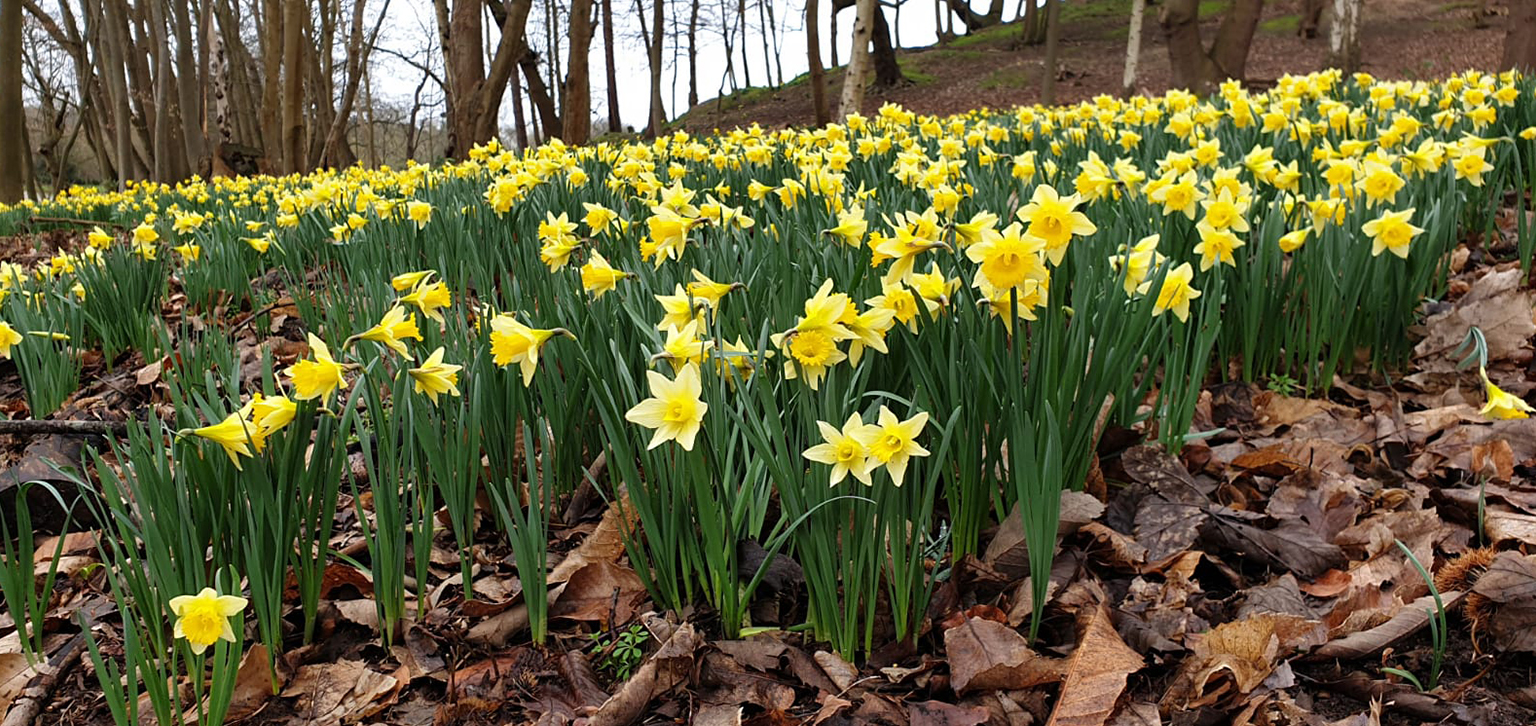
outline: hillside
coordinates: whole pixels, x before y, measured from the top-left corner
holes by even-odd
[[[866,112],[890,101],[921,113],[946,114],[981,107],[1006,107],[1037,102],[1044,47],[1021,45],[1019,25],[1010,23],[937,45],[900,51],[900,62],[910,82],[894,88],[870,90],[865,99]],[[1381,78],[1429,79],[1471,68],[1493,69],[1499,62],[1504,34],[1502,17],[1489,18],[1482,28],[1474,20],[1475,2],[1439,2],[1432,0],[1374,0],[1368,4],[1361,31],[1363,70]],[[1088,0],[1068,4],[1063,10],[1059,100],[1068,103],[1119,91],[1128,32],[1130,0]],[[699,104],[675,122],[675,126],[697,132],[759,123],[769,127],[810,124],[814,121],[807,78],[802,75],[780,88],[752,88]],[[1327,38],[1303,39],[1297,35],[1299,0],[1270,0],[1255,38],[1247,69],[1249,82],[1260,87],[1287,73],[1303,74],[1326,67]],[[1170,72],[1166,45],[1152,4],[1145,15],[1138,88],[1151,94],[1167,91]],[[1202,2],[1202,37],[1209,43],[1227,3],[1222,0]],[[828,72],[828,96],[835,103],[841,68]]]

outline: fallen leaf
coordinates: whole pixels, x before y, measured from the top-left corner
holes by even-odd
[[[296,712],[304,714],[306,724],[313,726],[328,726],[358,719],[375,710],[375,701],[398,692],[399,683],[395,677],[372,670],[360,661],[345,660],[334,663],[326,663],[301,666],[281,694],[286,698],[295,698],[294,708]]]
[[[1141,669],[1144,664],[1142,657],[1127,646],[1113,627],[1108,609],[1101,604],[1086,610],[1080,641],[1066,665],[1064,682],[1047,726],[1100,726],[1106,722],[1125,687],[1129,675]]]
[[[1220,704],[1220,708],[1239,707],[1298,646],[1307,645],[1312,633],[1317,630],[1316,623],[1297,617],[1265,614],[1222,624],[1197,639],[1160,703],[1164,710],[1191,710]]]
[[[1128,704],[1109,722],[1111,726],[1162,726],[1161,717],[1157,705],[1153,703],[1141,702],[1133,702]]]
[[[245,653],[235,676],[235,682],[225,719],[226,723],[240,721],[254,716],[264,708],[272,694],[274,684],[266,646],[259,643],[254,645]],[[276,675],[278,689],[288,682],[288,669],[280,658]]]
[[[1063,662],[1040,655],[1029,648],[1026,639],[1011,627],[985,619],[968,619],[965,624],[944,631],[945,650],[949,661],[953,688],[958,695],[970,690],[999,689],[1020,689],[1062,680]]]
[[[985,707],[966,707],[935,701],[925,701],[923,702],[908,702],[907,707],[908,720],[911,726],[978,726],[989,721],[990,714]]]
[[[1500,552],[1473,586],[1474,592],[1498,604],[1488,622],[1488,630],[1501,649],[1508,651],[1536,652],[1536,555],[1522,555],[1513,551]]]
[[[26,687],[32,678],[41,672],[28,665],[26,656],[19,652],[0,653],[0,714],[7,713],[12,702]]]
[[[1414,347],[1414,354],[1421,364],[1429,357],[1450,364],[1449,356],[1453,349],[1464,341],[1470,328],[1475,325],[1483,332],[1489,361],[1495,361],[1510,357],[1519,351],[1536,332],[1536,323],[1532,320],[1533,301],[1531,293],[1521,290],[1524,274],[1517,268],[1492,271],[1475,281],[1467,295],[1457,301],[1451,310],[1427,318],[1423,324],[1430,333]]]
[[[1324,644],[1309,654],[1308,659],[1352,659],[1374,654],[1416,633],[1428,624],[1436,603],[1433,595],[1427,595],[1403,607],[1388,621],[1372,628],[1351,633]],[[1463,597],[1463,593],[1456,591],[1441,592],[1441,601],[1447,610],[1457,604]]]
[[[570,552],[550,572],[546,580],[551,585],[566,581],[586,566],[598,562],[616,562],[624,552],[626,536],[632,536],[639,517],[630,503],[628,493],[625,489],[620,497],[610,505],[596,527],[578,547]]]
[[[650,658],[646,660],[621,689],[602,704],[592,715],[589,726],[627,726],[644,714],[651,701],[687,680],[694,667],[694,654],[701,644],[701,638],[690,623],[682,623]]]
[[[825,650],[814,653],[813,658],[820,668],[839,690],[839,692],[846,692],[851,688],[858,678],[858,669],[835,653]]]
[[[646,592],[643,582],[632,569],[610,561],[594,561],[571,576],[564,589],[549,611],[549,617],[608,623],[609,627],[618,627],[629,622],[634,615],[637,600],[643,598]]]

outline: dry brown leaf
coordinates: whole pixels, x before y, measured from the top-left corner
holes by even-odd
[[[1164,709],[1194,709],[1221,704],[1223,708],[1241,706],[1298,646],[1307,645],[1319,629],[1316,622],[1290,616],[1266,614],[1222,624],[1198,638],[1160,703]]]
[[[581,621],[595,621],[608,623],[610,627],[618,627],[629,622],[635,614],[637,601],[643,598],[646,592],[643,582],[633,570],[610,561],[595,561],[572,574],[564,589],[549,611],[549,618],[562,618]]]
[[[398,692],[400,682],[393,676],[371,670],[361,661],[343,660],[338,662],[301,666],[281,694],[286,698],[295,698],[294,711],[304,714],[305,722],[314,726],[326,726],[354,721],[376,710],[375,702]]]
[[[911,726],[978,726],[989,721],[990,712],[984,707],[967,707],[935,701],[909,702],[907,706],[908,719]]]
[[[1491,543],[1498,544],[1510,541],[1515,541],[1530,545],[1536,545],[1536,516],[1528,514],[1489,509],[1485,514],[1485,533]]]
[[[1020,505],[1015,505],[1014,511],[1001,523],[980,560],[1010,580],[1029,575],[1029,566],[1024,528]],[[1083,492],[1064,490],[1061,495],[1058,537],[1073,532],[1097,518],[1104,510],[1103,503]]]
[[[814,660],[826,675],[841,692],[847,692],[858,679],[858,669],[835,653],[823,650],[815,652],[813,656]]]
[[[652,700],[687,680],[695,662],[694,654],[701,644],[701,638],[690,623],[681,624],[652,656],[640,667],[623,687],[600,706],[589,721],[589,726],[623,726],[632,723],[642,716]]]
[[[41,673],[29,665],[26,656],[19,652],[0,653],[0,714],[6,713],[14,699],[22,692],[33,677]]]
[[[1443,365],[1450,364],[1449,354],[1464,341],[1471,326],[1475,325],[1482,330],[1487,344],[1488,360],[1498,361],[1515,355],[1536,332],[1536,323],[1533,319],[1533,300],[1531,292],[1520,290],[1524,277],[1518,267],[1492,271],[1475,281],[1468,294],[1459,300],[1451,310],[1427,318],[1422,325],[1430,332],[1413,350],[1422,368],[1428,361]]]
[[[1144,702],[1134,702],[1126,705],[1114,718],[1110,723],[1110,726],[1162,726],[1161,716],[1156,704]]]
[[[1079,645],[1067,662],[1064,682],[1047,726],[1101,726],[1110,717],[1131,673],[1140,670],[1144,664],[1142,657],[1126,645],[1114,628],[1108,609],[1102,603],[1086,611]]]
[[[244,655],[235,677],[235,683],[226,716],[226,722],[240,721],[254,716],[263,709],[271,696],[273,686],[271,670],[265,645],[259,643],[252,646]],[[283,661],[278,660],[277,685],[280,689],[288,681],[288,670]]]
[[[983,619],[968,619],[965,623],[944,632],[945,649],[949,661],[953,688],[958,695],[970,690],[998,689],[1013,690],[1059,681],[1062,677],[1063,662],[1043,656],[1030,649],[1024,637],[1006,625]]]
[[[627,536],[632,536],[638,523],[638,516],[630,502],[627,490],[623,490],[619,498],[611,503],[596,527],[578,547],[573,550],[550,571],[547,580],[551,585],[566,581],[587,565],[597,562],[616,562],[624,552],[624,541]]]
[[[1498,604],[1488,622],[1488,629],[1501,649],[1536,653],[1536,555],[1522,555],[1513,551],[1500,552],[1472,588],[1474,592]]]
[[[1380,651],[1414,634],[1429,623],[1430,613],[1436,606],[1433,596],[1427,595],[1399,609],[1388,621],[1374,627],[1352,633],[1324,644],[1310,654],[1308,659],[1349,659],[1361,657]],[[1461,600],[1463,593],[1456,591],[1441,592],[1441,601],[1448,610]]]

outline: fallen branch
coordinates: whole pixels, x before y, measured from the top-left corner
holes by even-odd
[[[32,680],[13,703],[1,726],[29,726],[35,720],[49,700],[61,675],[69,671],[78,660],[85,647],[85,635],[83,632],[73,637],[43,668],[41,673]]]
[[[102,220],[89,220],[76,218],[43,216],[32,216],[27,219],[22,221],[22,224],[28,224],[36,222],[43,223],[70,224],[84,226],[96,226],[101,225],[119,228],[126,228],[126,225],[121,223]]]
[[[123,421],[22,419],[23,420],[0,420],[0,434],[25,436],[42,435],[93,436],[122,435],[126,430],[127,422]]]
[[[1335,680],[1318,680],[1318,685],[1324,689],[1348,696],[1363,703],[1379,700],[1382,704],[1384,713],[1394,711],[1417,721],[1429,723],[1442,723],[1447,722],[1473,724],[1489,723],[1488,715],[1483,709],[1446,701],[1431,695],[1420,693],[1386,681],[1375,679],[1362,672],[1355,672]]]

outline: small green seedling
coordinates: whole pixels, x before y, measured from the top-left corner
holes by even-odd
[[[598,667],[607,672],[617,681],[627,681],[644,657],[644,645],[650,638],[649,632],[641,625],[636,623],[617,633],[600,631],[590,634],[594,644],[594,654],[598,656]]]
[[[1429,611],[1429,621],[1433,651],[1432,663],[1426,679],[1422,681],[1409,671],[1397,668],[1382,668],[1383,672],[1400,677],[1409,682],[1420,692],[1432,691],[1437,687],[1447,646],[1448,627],[1446,617],[1444,603],[1432,577],[1410,549],[1400,541],[1396,541],[1397,545],[1404,553],[1426,583],[1435,602],[1435,608]]]

